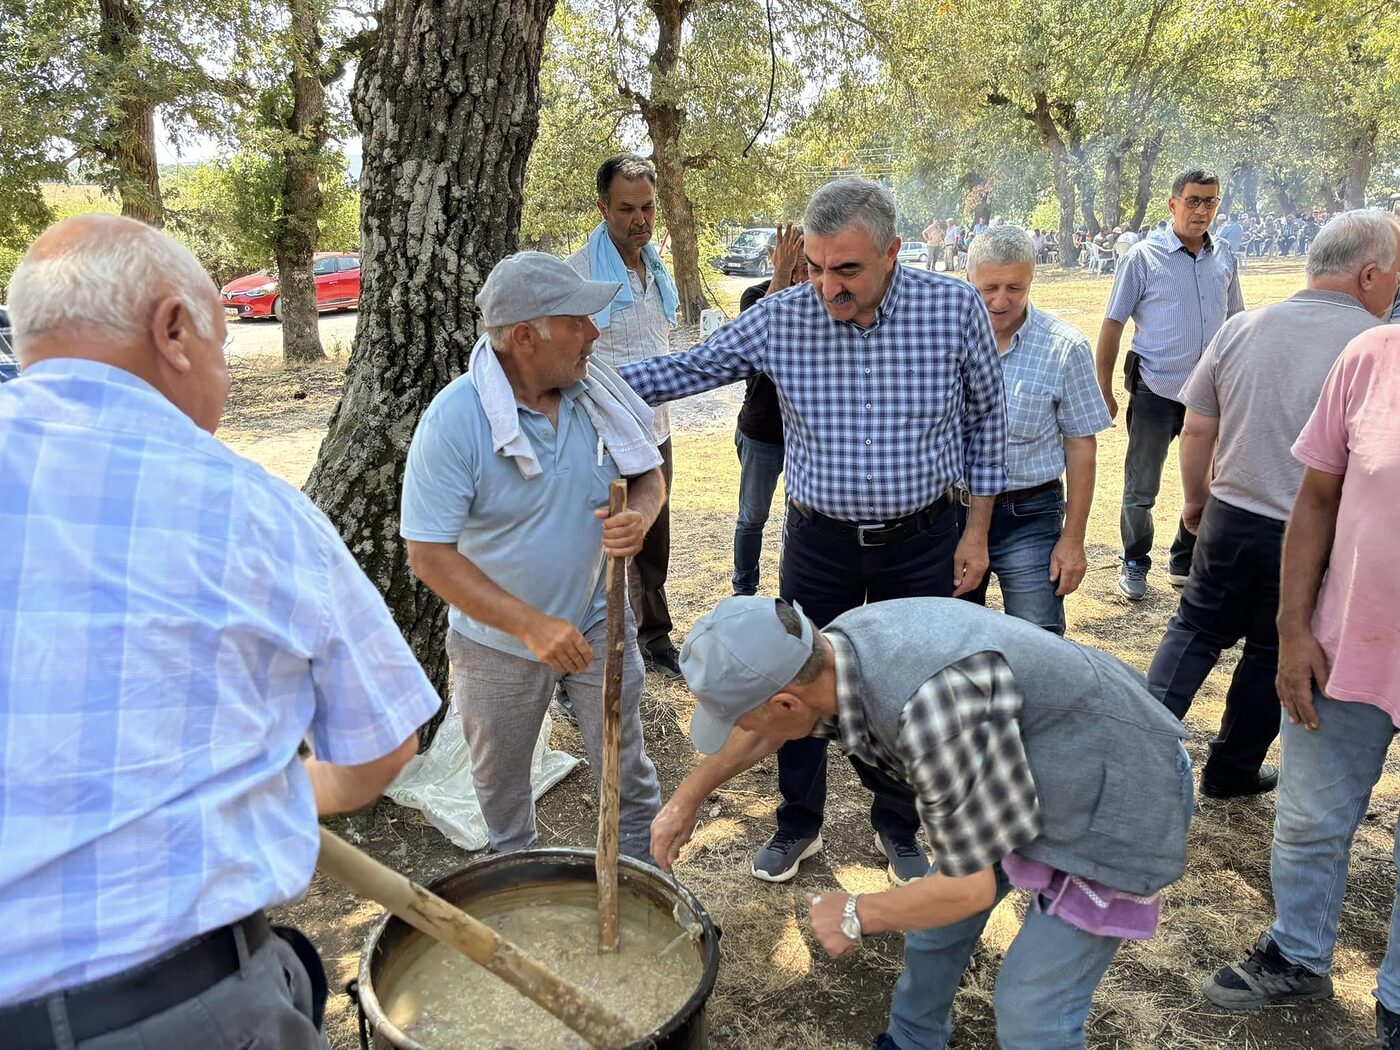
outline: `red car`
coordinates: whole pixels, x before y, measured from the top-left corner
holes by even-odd
[[[318,310],[323,311],[358,307],[360,297],[360,259],[358,253],[317,253],[312,260]],[[278,280],[275,274],[264,270],[254,274],[236,279],[221,289],[222,304],[228,317],[246,319],[275,317],[280,321],[283,315]]]

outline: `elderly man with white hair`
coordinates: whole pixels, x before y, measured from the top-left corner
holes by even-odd
[[[8,949],[0,959],[0,1037],[7,1048],[325,1048],[320,1025],[326,982],[315,948],[295,930],[270,928],[264,909],[301,895],[309,884],[319,850],[317,815],[353,810],[373,801],[416,750],[416,730],[440,705],[373,585],[363,575],[329,521],[301,494],[213,438],[229,389],[218,295],[192,255],[166,236],[133,220],[94,214],[67,220],[41,234],[15,272],[9,290],[22,376],[0,387],[0,639],[0,920]],[[298,757],[304,739],[315,757]]]
[[[1149,687],[1181,719],[1224,650],[1245,642],[1226,696],[1224,714],[1202,774],[1202,794],[1221,799],[1273,790],[1279,770],[1262,762],[1280,729],[1280,706],[1275,684],[1280,654],[1276,623],[1284,528],[1305,472],[1289,451],[1313,410],[1330,368],[1353,337],[1384,322],[1395,294],[1400,229],[1379,211],[1355,210],[1334,217],[1321,230],[1307,259],[1307,287],[1280,303],[1237,314],[1224,323],[1180,393],[1186,411],[1180,450],[1185,527],[1198,536],[1190,577],[1150,668]]]
[[[1007,491],[997,496],[988,535],[989,574],[997,576],[1006,612],[1059,634],[1065,633],[1064,598],[1078,588],[1086,572],[1085,535],[1095,487],[1097,435],[1111,423],[1095,378],[1093,357],[1087,339],[1072,326],[1034,307],[1029,298],[1036,263],[1033,239],[1019,227],[994,227],[975,240],[969,253],[967,278],[982,297],[996,338],[1007,401]],[[984,605],[988,582],[988,577],[963,597]]]

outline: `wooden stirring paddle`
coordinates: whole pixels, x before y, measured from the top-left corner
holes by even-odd
[[[598,841],[595,860],[598,908],[598,949],[600,954],[616,953],[620,946],[618,874],[621,742],[621,693],[625,644],[626,558],[609,557],[607,566],[606,587],[606,637],[603,668],[603,761],[600,781]],[[609,492],[609,517],[627,510],[627,480],[611,481]]]
[[[404,922],[472,959],[538,1004],[597,1049],[616,1050],[640,1038],[631,1025],[584,990],[561,977],[498,935],[495,930],[443,899],[382,864],[325,828],[320,828],[321,848],[317,866],[321,872],[358,896],[376,901]]]

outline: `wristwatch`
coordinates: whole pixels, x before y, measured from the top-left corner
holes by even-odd
[[[841,933],[850,940],[860,943],[863,935],[860,921],[857,911],[858,894],[849,895],[845,904],[840,925]]]

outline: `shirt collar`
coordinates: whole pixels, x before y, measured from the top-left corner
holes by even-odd
[[[1290,296],[1290,301],[1310,301],[1323,302],[1335,305],[1365,310],[1365,306],[1354,297],[1348,294],[1325,289],[1309,289],[1305,288]]]
[[[1029,329],[1039,323],[1038,316],[1039,312],[1028,299],[1026,316],[1022,324],[1013,335],[1010,345],[1005,353],[999,356],[1005,357],[1016,351],[1021,344]]]
[[[1185,250],[1185,246],[1176,233],[1173,226],[1168,225],[1164,233],[1164,240],[1169,248],[1169,252],[1174,252],[1178,250]],[[1209,252],[1214,253],[1214,241],[1207,230],[1203,235],[1202,253]]]
[[[868,754],[870,742],[865,713],[860,701],[862,686],[857,657],[847,641],[840,634],[834,632],[823,635],[832,646],[836,697],[838,713],[835,719],[824,719],[828,726],[835,720],[842,749],[847,754]]]
[[[22,376],[49,376],[57,378],[71,378],[89,382],[95,382],[122,387],[153,395],[168,405],[168,400],[149,383],[132,373],[118,367],[89,359],[56,357],[39,361],[24,368]],[[169,405],[174,411],[176,406]]]
[[[903,284],[905,280],[901,272],[903,268],[901,264],[896,263],[892,272],[890,281],[880,303],[877,307],[875,317],[870,325],[863,328],[853,321],[845,321],[835,322],[867,332],[875,330],[887,321],[897,307],[902,296]],[[826,315],[826,310],[813,287],[813,294],[817,301],[818,308]]]

